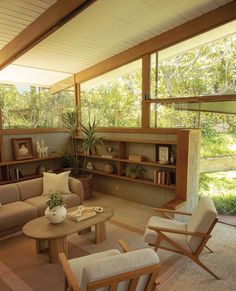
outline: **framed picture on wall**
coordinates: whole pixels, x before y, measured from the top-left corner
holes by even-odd
[[[158,151],[158,156],[160,165],[161,164],[168,164],[169,162],[169,147],[167,146],[159,146]]]
[[[17,139],[13,138],[12,141],[13,151],[15,160],[21,160],[34,158],[32,142],[32,139],[30,138],[21,138]]]

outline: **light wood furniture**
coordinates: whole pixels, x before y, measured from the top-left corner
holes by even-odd
[[[36,173],[36,168],[30,172],[33,174],[24,175],[23,178],[17,179],[17,180],[13,178],[9,175],[9,169],[15,168],[19,168],[23,173],[24,167],[25,165],[30,164],[35,164],[35,167],[39,164],[47,166],[46,163],[50,161],[54,161],[58,159],[58,155],[51,155],[45,158],[35,158],[17,161],[16,160],[12,161],[4,161],[0,162],[0,185],[3,184],[13,183],[19,181],[27,180],[32,179],[39,177],[40,177],[40,175]]]
[[[123,180],[129,182],[138,183],[150,186],[167,189],[174,193],[174,198],[167,202],[164,206],[166,208],[175,209],[185,203],[190,191],[194,196],[196,193],[197,186],[193,189],[191,184],[197,183],[198,161],[199,145],[199,130],[185,129],[180,129],[170,134],[168,130],[162,129],[161,133],[157,134],[147,133],[143,139],[139,138],[119,138],[119,134],[117,131],[117,138],[110,138],[106,137],[106,132],[100,134],[104,137],[104,145],[96,145],[97,150],[96,154],[88,155],[81,153],[77,153],[81,158],[91,162],[95,168],[91,169],[82,169],[85,171],[91,172],[95,174]],[[159,146],[169,147],[169,152],[176,152],[176,160],[174,164],[159,164]],[[145,178],[141,179],[134,179],[125,175],[125,169],[130,165],[140,165],[148,171],[144,174]],[[157,183],[154,179],[154,171],[172,174],[171,184]],[[143,161],[133,161],[129,160],[129,155],[139,154],[145,157]],[[107,163],[113,165],[116,170],[114,173],[106,173],[104,167]],[[106,147],[112,147],[114,151],[110,154],[106,152]],[[81,143],[82,137],[74,137]]]
[[[39,254],[42,251],[47,248],[49,249],[49,263],[56,263],[58,260],[58,254],[63,251],[67,256],[68,254],[67,236],[86,229],[90,228],[91,226],[95,226],[95,242],[100,243],[106,240],[106,220],[110,219],[114,215],[114,210],[110,208],[104,208],[104,212],[99,213],[95,216],[80,222],[77,222],[68,218],[65,219],[62,223],[58,224],[50,224],[46,217],[42,217],[34,219],[29,222],[23,227],[23,231],[25,235],[36,240],[36,249]],[[72,212],[76,208],[72,208],[67,210]]]
[[[216,211],[213,202],[208,198],[203,198],[200,202],[196,209],[194,210],[193,214],[185,212],[171,210],[167,209],[157,208],[156,209],[164,218],[157,218],[155,222],[151,217],[148,223],[148,229],[155,231],[157,234],[155,243],[153,242],[152,235],[147,229],[145,233],[145,241],[154,247],[155,250],[162,249],[181,254],[188,257],[196,263],[215,278],[219,280],[220,278],[202,263],[199,257],[205,246],[210,252],[214,252],[206,245],[211,236],[211,233],[218,220]],[[174,220],[173,216],[174,214],[191,216],[190,222],[184,223],[186,224]],[[169,220],[175,222],[170,224]]]
[[[100,279],[88,282],[86,290],[90,291],[94,291],[101,288],[106,287],[110,290],[117,290],[119,283],[126,281],[128,281],[128,285],[127,287],[123,285],[123,289],[120,285],[118,290],[124,290],[128,291],[141,290],[150,291],[154,290],[156,285],[155,281],[158,275],[160,267],[160,263],[155,262],[144,267],[142,266],[134,266],[133,271],[124,271],[114,275]],[[81,289],[78,281],[74,274],[72,267],[68,261],[64,253],[60,253],[59,258],[63,267],[65,278],[65,290],[74,291],[80,291]],[[146,280],[146,281],[142,287],[138,286],[140,280]],[[123,256],[116,254],[113,259],[115,261],[118,256]],[[142,249],[137,251],[142,255]],[[83,266],[78,264],[78,268],[83,268]],[[103,264],[101,257],[100,259],[100,263]],[[123,268],[120,265],[118,269]],[[78,271],[77,267],[75,271]],[[145,277],[143,276],[147,276],[147,279]],[[155,252],[153,255],[155,256]]]

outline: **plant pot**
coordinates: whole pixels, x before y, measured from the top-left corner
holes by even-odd
[[[82,184],[84,191],[84,200],[87,200],[91,198],[92,196],[92,175],[82,175],[78,177],[79,180]]]
[[[63,205],[61,206],[57,206],[53,208],[50,210],[48,206],[46,210],[45,211],[45,217],[51,222],[49,223],[56,224],[60,223],[66,218],[67,210]]]

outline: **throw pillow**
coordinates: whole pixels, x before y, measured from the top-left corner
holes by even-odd
[[[72,192],[69,189],[69,177],[70,171],[66,171],[59,174],[44,172],[43,175],[43,195],[52,193],[58,191],[59,191],[65,194],[70,193]]]

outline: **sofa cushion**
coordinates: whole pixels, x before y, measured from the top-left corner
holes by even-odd
[[[43,195],[48,194],[59,191],[65,194],[67,193],[71,193],[69,189],[69,177],[70,171],[66,171],[59,174],[43,172]]]
[[[24,201],[37,208],[38,216],[43,216],[47,207],[46,202],[48,199],[48,197],[43,195],[39,195],[41,196],[34,197],[26,200]],[[67,208],[74,207],[72,206],[80,205],[82,202],[78,195],[76,194],[70,193],[72,194],[66,194],[62,195],[63,197],[63,201],[66,207]]]
[[[42,194],[43,186],[43,182],[42,178],[38,178],[30,180],[29,180],[16,183],[17,186],[19,190],[20,195],[20,199],[23,201],[30,198],[38,196]]]
[[[71,192],[79,195],[81,200],[83,200],[84,196],[84,191],[82,183],[77,178],[69,177],[69,188]]]
[[[18,189],[15,183],[14,184],[2,185],[0,187],[0,203],[3,205],[8,203],[15,202],[20,200],[20,197]]]
[[[2,205],[0,212],[0,231],[4,231],[22,226],[23,225],[32,219],[36,218],[38,216],[37,211],[37,209],[29,204],[26,203],[21,201],[16,201],[18,202],[13,202],[6,204]]]

